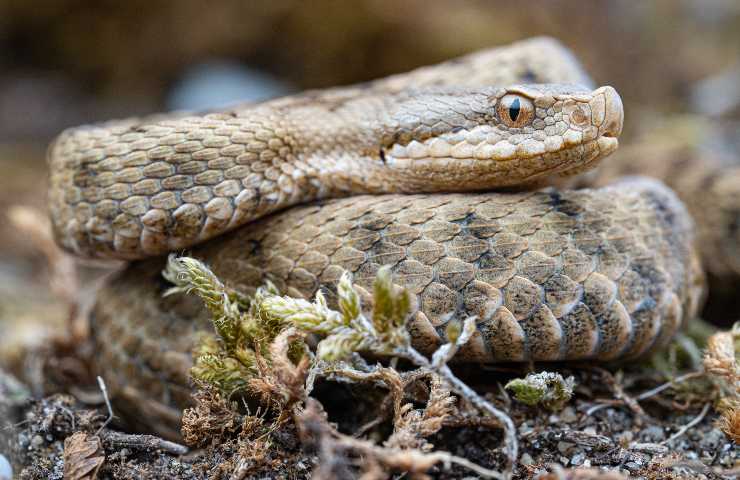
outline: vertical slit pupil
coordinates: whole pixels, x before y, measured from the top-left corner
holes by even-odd
[[[516,98],[511,104],[509,108],[509,115],[512,121],[516,122],[517,119],[520,113],[520,102],[519,98]]]

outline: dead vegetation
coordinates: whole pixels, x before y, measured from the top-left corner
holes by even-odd
[[[22,478],[140,478],[144,477],[240,479],[258,477],[295,478],[466,478],[620,479],[629,475],[650,478],[731,478],[739,472],[736,448],[740,427],[737,351],[738,329],[711,336],[701,365],[693,367],[690,353],[684,356],[687,339],[652,363],[663,367],[611,373],[598,367],[535,373],[507,382],[510,398],[500,383],[484,395],[477,392],[491,380],[453,372],[446,364],[473,333],[474,319],[450,325],[447,343],[429,359],[412,348],[405,325],[408,303],[407,293],[393,286],[389,273],[382,269],[375,284],[372,309],[367,313],[347,276],[338,285],[339,309],[331,310],[320,293],[313,302],[281,296],[268,284],[249,299],[223,285],[206,266],[193,259],[171,257],[165,276],[174,284],[170,294],[188,292],[199,296],[212,313],[215,334],[204,334],[194,357],[194,406],[183,413],[182,436],[189,449],[158,438],[113,431],[95,405],[102,405],[102,397],[90,404],[91,390],[77,389],[78,397],[54,396],[28,403],[13,440],[15,463]],[[59,355],[59,350],[44,353],[48,359]]]
[[[226,398],[242,397],[256,402],[271,416],[269,428],[248,451],[260,451],[271,434],[287,421],[296,425],[304,442],[316,445],[322,464],[349,463],[348,458],[363,458],[358,469],[366,475],[395,471],[422,473],[437,465],[460,465],[486,478],[508,478],[517,456],[517,445],[512,420],[457,378],[446,365],[459,347],[467,342],[476,327],[473,318],[447,333],[454,343],[444,344],[429,360],[412,347],[406,325],[410,304],[408,292],[393,287],[389,270],[381,269],[374,285],[373,308],[369,316],[365,315],[358,295],[347,274],[338,283],[339,311],[331,310],[320,291],[314,302],[281,296],[270,285],[258,291],[254,298],[247,299],[226,288],[205,265],[193,259],[172,256],[164,276],[176,286],[170,292],[192,292],[202,299],[212,314],[217,337],[204,338],[195,358],[194,376],[220,392]],[[380,381],[392,393],[393,427],[391,435],[380,444],[341,433],[328,422],[319,403],[309,398],[314,382],[327,375],[353,382]],[[493,415],[504,428],[508,462],[503,472],[492,471],[444,451],[435,451],[426,438],[438,432],[449,415],[454,401],[451,390],[482,412]],[[396,370],[364,363],[359,351],[405,359],[418,368],[405,373],[424,382],[428,395],[425,408],[415,409],[413,403],[403,403],[404,389],[400,374]],[[304,340],[308,333],[322,336],[314,352]],[[193,423],[187,425],[188,437],[202,442],[202,435],[193,432]],[[265,417],[246,416],[251,424],[264,424]],[[341,461],[328,455],[348,457]],[[194,415],[186,412],[186,420]]]

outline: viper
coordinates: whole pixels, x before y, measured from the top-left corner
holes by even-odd
[[[598,189],[568,190],[543,185],[594,168],[617,148],[625,117],[620,97],[612,86],[595,88],[573,55],[553,39],[535,38],[360,85],[314,91],[216,112],[131,119],[71,129],[61,134],[49,149],[51,219],[59,245],[79,256],[134,261],[101,289],[90,319],[100,370],[121,410],[163,434],[176,436],[180,408],[189,403],[190,350],[198,331],[208,328],[207,316],[196,300],[185,296],[161,296],[168,286],[161,274],[168,252],[185,252],[206,262],[229,286],[248,294],[269,279],[285,294],[309,298],[321,288],[331,301],[339,277],[347,271],[364,297],[380,266],[390,265],[395,283],[408,289],[413,299],[409,327],[415,347],[428,353],[444,341],[445,326],[452,318],[477,317],[477,332],[456,357],[456,361],[495,362],[597,359],[603,362],[636,358],[666,343],[697,310],[702,296],[702,276],[693,243],[693,221],[673,192],[657,181],[635,177]]]

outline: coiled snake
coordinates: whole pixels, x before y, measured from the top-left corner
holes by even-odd
[[[133,259],[161,255],[133,263],[101,291],[91,319],[101,371],[120,407],[166,435],[176,433],[180,407],[189,403],[187,376],[193,334],[208,325],[199,302],[182,296],[162,298],[164,253],[184,249],[208,263],[230,286],[249,292],[269,278],[285,293],[308,297],[322,287],[330,294],[343,270],[349,270],[360,290],[368,286],[380,266],[391,265],[395,281],[416,295],[410,328],[416,347],[428,352],[443,341],[445,323],[455,316],[477,315],[479,329],[457,359],[480,362],[634,358],[667,341],[696,310],[701,296],[701,275],[692,245],[692,223],[681,203],[659,182],[637,178],[596,190],[533,189],[554,176],[572,175],[589,169],[616,149],[623,122],[622,102],[613,87],[589,88],[591,83],[571,54],[554,40],[537,38],[358,86],[317,91],[204,115],[129,120],[65,131],[50,148],[50,209],[57,239],[67,249],[82,256]],[[513,186],[517,192],[482,193]]]

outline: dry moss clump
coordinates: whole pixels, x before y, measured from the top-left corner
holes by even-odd
[[[172,290],[198,294],[212,313],[216,335],[204,336],[196,352],[192,376],[198,381],[197,406],[184,412],[183,433],[189,445],[232,445],[235,454],[227,463],[234,479],[275,467],[275,462],[303,452],[313,476],[320,478],[385,478],[401,471],[422,479],[427,473],[463,470],[485,478],[510,478],[519,459],[517,433],[510,417],[459,379],[446,364],[475,331],[475,319],[450,322],[447,333],[448,342],[427,359],[412,347],[406,325],[410,305],[408,293],[394,286],[388,269],[381,269],[374,284],[372,311],[365,311],[348,275],[342,276],[337,287],[337,309],[330,308],[321,292],[312,301],[281,296],[271,284],[260,289],[249,299],[225,287],[206,266],[194,259],[171,257],[165,275],[175,285]],[[736,332],[711,339],[704,360],[704,368],[676,377],[669,372],[665,375],[673,380],[634,397],[624,392],[623,377],[595,368],[591,376],[600,377],[615,398],[591,405],[580,418],[583,425],[598,411],[623,408],[630,412],[637,427],[650,418],[639,402],[663,401],[660,393],[671,390],[688,405],[702,405],[701,412],[660,443],[611,438],[575,429],[545,435],[539,445],[555,441],[560,452],[572,451],[571,444],[602,453],[602,464],[634,464],[633,469],[665,471],[676,465],[641,461],[641,452],[670,453],[664,445],[686,435],[707,416],[712,400],[722,414],[719,425],[729,438],[738,439],[738,369],[735,354]],[[532,410],[526,415],[538,419],[539,411],[574,416],[565,408],[574,394],[575,378],[543,371],[506,384],[516,400]],[[384,390],[379,400],[344,407],[365,419],[348,432],[330,421],[323,404],[318,387],[327,383]],[[450,429],[470,426],[498,431],[502,437],[486,456],[475,455],[477,463],[434,446],[440,440],[449,447]],[[531,448],[539,444],[526,431],[522,440]],[[368,358],[383,358],[387,364],[368,364]],[[517,473],[528,473],[529,467],[522,464]]]
[[[710,374],[719,391],[716,407],[721,414],[719,424],[722,431],[737,444],[740,444],[740,361],[737,357],[740,353],[740,323],[736,323],[730,332],[719,332],[711,336],[708,341],[703,363],[705,371]]]
[[[487,478],[509,477],[518,453],[512,420],[458,379],[445,364],[468,341],[475,328],[474,318],[448,332],[453,343],[444,344],[429,360],[412,347],[406,325],[410,310],[409,292],[393,287],[389,269],[381,269],[374,284],[372,311],[366,315],[348,274],[343,275],[338,284],[338,310],[331,309],[320,291],[313,302],[279,295],[271,284],[259,289],[253,298],[247,298],[225,287],[205,265],[194,259],[171,256],[164,276],[175,285],[170,292],[189,292],[199,296],[211,313],[216,334],[204,337],[196,350],[192,375],[199,382],[198,405],[184,413],[183,434],[189,445],[199,446],[238,434],[241,451],[238,470],[252,469],[271,450],[274,433],[290,425],[295,427],[302,444],[314,447],[318,451],[320,470],[334,464],[334,473],[357,470],[367,473],[400,471],[422,473],[437,465],[459,465]],[[388,390],[392,415],[392,431],[386,438],[376,441],[362,439],[341,432],[328,421],[321,405],[311,394],[316,382],[328,378],[346,382],[379,384]],[[504,472],[493,471],[446,452],[436,450],[427,439],[438,432],[451,415],[456,400],[453,393],[479,409],[468,415],[491,414],[504,428],[504,447],[508,460]],[[417,368],[402,373],[392,368],[369,364],[360,356],[363,352],[405,360]],[[321,339],[313,349],[306,340],[308,335],[318,335]],[[413,396],[407,389],[412,386],[425,393]]]
[[[115,431],[98,408],[53,397],[30,405],[23,417],[13,418],[19,429],[7,451],[23,453],[14,457],[20,478],[60,478],[66,465],[100,478],[390,478],[399,475],[411,478],[626,478],[686,478],[687,472],[709,478],[735,478],[737,471],[738,407],[738,330],[713,335],[704,355],[683,356],[687,341],[668,353],[659,369],[655,363],[630,366],[614,373],[595,366],[558,369],[563,373],[527,373],[526,368],[495,371],[457,366],[454,374],[446,364],[475,331],[474,319],[450,322],[446,343],[429,358],[412,349],[407,331],[408,295],[392,284],[389,272],[383,269],[375,283],[373,308],[363,308],[348,276],[340,281],[337,307],[329,306],[321,294],[312,302],[282,296],[269,284],[249,298],[231,290],[197,260],[171,258],[166,274],[176,291],[197,294],[211,310],[216,333],[203,336],[195,356],[194,406],[184,412],[182,435],[191,449],[156,437]],[[523,378],[510,382],[511,398],[502,385],[520,374]]]

